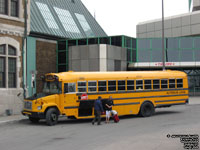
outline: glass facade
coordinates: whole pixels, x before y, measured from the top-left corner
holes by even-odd
[[[200,37],[181,37],[179,38],[166,38],[165,41],[165,52],[166,58],[165,56],[166,62],[189,62],[200,61]],[[162,62],[162,39],[160,38],[150,38],[148,39],[137,39],[137,61],[135,62]]]

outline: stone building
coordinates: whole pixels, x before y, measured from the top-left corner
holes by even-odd
[[[23,41],[25,25],[24,11],[25,7],[25,1],[21,0],[0,0],[0,115],[6,114],[16,113],[20,111],[22,106],[22,102],[19,97],[17,97],[18,94],[23,92],[22,85],[22,72],[23,72],[22,68],[23,64],[22,57]],[[31,30],[30,29],[30,13],[28,10],[27,15],[27,31]],[[27,7],[30,11],[30,0],[27,0]]]

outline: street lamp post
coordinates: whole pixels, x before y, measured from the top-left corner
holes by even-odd
[[[163,71],[165,71],[165,46],[164,43],[165,45],[164,40],[164,0],[162,0],[162,55],[163,67]]]

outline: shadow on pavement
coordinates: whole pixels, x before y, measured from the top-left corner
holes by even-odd
[[[62,117],[60,118],[59,118],[57,126],[58,125],[62,125],[66,124],[64,125],[80,124],[91,123],[92,121],[92,119],[69,119],[66,117]],[[19,121],[19,124],[27,125],[42,126],[47,126],[45,120],[43,119],[38,122],[40,123],[33,123],[28,120],[30,119],[24,119]],[[161,115],[166,115],[182,113],[181,111],[156,111],[154,115],[151,117],[155,117]],[[123,116],[119,116],[120,120],[121,121],[127,119],[125,120],[129,119],[132,119],[143,118],[145,117],[141,117],[138,115],[127,115]],[[105,118],[102,118],[102,122],[105,122]],[[110,120],[112,123],[113,121],[112,116]]]

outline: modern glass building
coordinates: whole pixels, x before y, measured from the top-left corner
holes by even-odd
[[[166,38],[165,41],[165,57],[166,55],[165,61],[168,62],[189,62],[193,63],[196,62],[200,62],[200,37],[181,37],[177,38]],[[160,38],[149,38],[147,39],[137,39],[137,62],[151,62],[149,63],[156,62],[162,62],[162,39]]]
[[[136,40],[137,39],[126,36],[111,36],[107,37],[96,37],[92,38],[76,39],[64,40],[60,40],[58,41],[57,52],[57,72],[68,71],[69,69],[69,58],[70,60],[71,56],[69,56],[69,47],[74,46],[83,46],[100,45],[104,44],[103,45],[117,46],[113,49],[115,49],[113,55],[119,52],[116,50],[117,48],[116,47],[124,48],[125,49],[124,53],[123,51],[119,54],[120,56],[124,54],[126,55],[126,59],[122,59],[126,61],[125,67],[127,64],[128,63],[136,62],[136,56],[137,58],[136,49]],[[116,59],[115,64],[116,62],[118,59],[120,62],[121,58],[110,58],[112,59]],[[114,70],[120,70],[122,69],[117,69],[117,64]],[[95,51],[95,47],[91,50]]]
[[[165,38],[165,65],[167,69],[178,70],[184,71],[188,74],[190,95],[200,95],[200,37],[177,37],[175,38]],[[136,43],[137,47],[136,52],[136,62],[129,64],[128,69],[131,70],[158,70],[162,69],[162,39],[160,38],[138,38]]]

